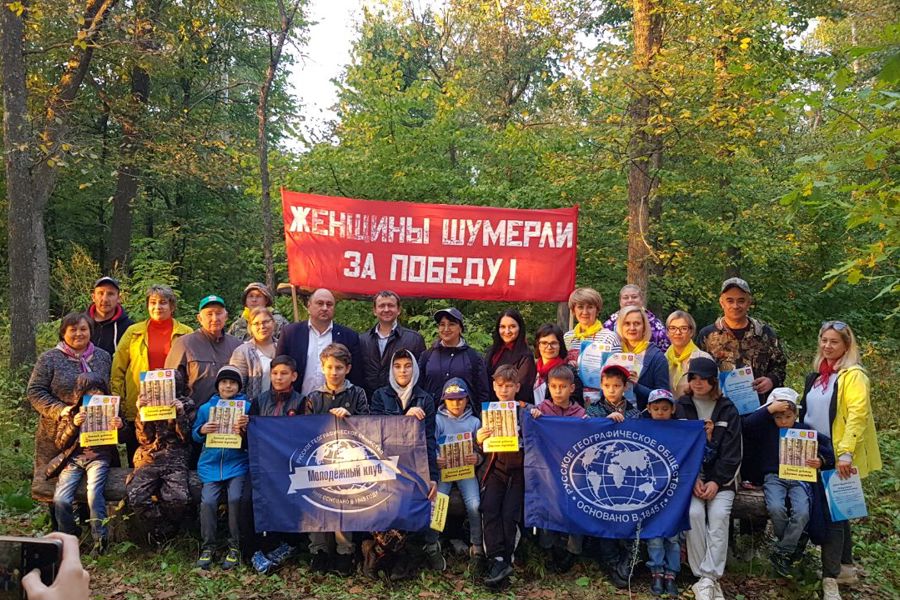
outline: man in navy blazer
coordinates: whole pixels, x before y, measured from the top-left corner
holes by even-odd
[[[349,376],[350,381],[363,388],[365,381],[364,364],[361,353],[358,334],[354,330],[333,322],[336,301],[332,293],[326,289],[316,289],[307,302],[309,320],[284,326],[277,344],[277,355],[287,354],[297,362],[299,376],[294,384],[295,389],[304,397],[312,391],[322,386],[325,382],[319,358],[321,352],[329,343],[341,343],[350,350],[352,357],[352,366]]]

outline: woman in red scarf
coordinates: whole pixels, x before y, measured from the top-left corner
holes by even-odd
[[[534,355],[536,360],[536,375],[533,388],[533,401],[536,406],[550,397],[547,382],[548,373],[556,366],[567,365],[575,374],[575,391],[571,397],[573,401],[584,407],[583,386],[575,368],[567,364],[568,351],[564,339],[564,333],[558,325],[548,323],[541,326],[537,331],[535,335]]]
[[[531,391],[534,385],[535,373],[535,366],[530,349],[527,345],[524,320],[519,311],[513,308],[505,310],[499,315],[493,331],[493,343],[485,355],[485,363],[488,373],[488,377],[492,379],[494,373],[499,366],[506,364],[514,366],[518,372],[518,382],[521,387],[515,398],[521,403],[532,403],[532,395]],[[490,394],[491,401],[498,401],[491,385]]]

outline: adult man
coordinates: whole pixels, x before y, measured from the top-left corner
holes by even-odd
[[[243,311],[234,321],[228,329],[228,333],[244,341],[249,341],[252,337],[249,331],[248,320],[252,309],[259,306],[268,307],[274,322],[274,331],[273,338],[277,340],[284,325],[288,324],[287,319],[275,310],[273,306],[274,299],[272,293],[265,284],[258,282],[252,282],[245,287],[242,297]]]
[[[619,296],[620,309],[629,306],[639,306],[644,308],[651,327],[651,342],[664,352],[668,349],[670,342],[667,336],[665,325],[649,310],[645,307],[645,296],[643,291],[639,286],[632,284],[627,284],[621,288]],[[607,321],[603,323],[604,328],[612,331],[616,331],[616,324],[619,312],[616,312],[611,314]]]
[[[120,304],[120,286],[117,280],[108,276],[103,276],[94,283],[91,297],[92,303],[86,312],[94,322],[92,340],[94,345],[107,351],[110,355],[114,354],[119,340],[133,322]]]
[[[765,399],[773,388],[782,386],[785,380],[787,360],[776,333],[768,324],[748,316],[752,301],[751,289],[745,280],[734,277],[723,282],[719,299],[723,314],[715,323],[704,327],[698,334],[697,346],[712,355],[721,372],[747,366],[752,367],[754,378],[753,387],[759,396],[760,404],[765,403]]]
[[[365,389],[368,397],[371,398],[375,390],[388,384],[392,355],[401,350],[408,350],[417,360],[426,347],[423,337],[417,332],[399,325],[398,318],[402,310],[399,295],[392,291],[381,291],[373,298],[373,312],[378,322],[369,330],[360,335],[360,346],[365,368]]]
[[[298,323],[286,325],[282,330],[277,346],[276,355],[288,354],[296,361],[300,376],[293,385],[302,397],[324,385],[325,381],[319,356],[322,350],[331,343],[341,343],[351,351],[352,360],[349,378],[356,386],[364,387],[365,377],[365,367],[360,350],[359,335],[349,328],[333,322],[336,301],[333,295],[328,289],[316,289],[310,297],[307,303],[309,319]]]
[[[232,353],[242,342],[238,339],[223,332],[228,316],[224,299],[216,295],[208,295],[199,302],[197,318],[200,324],[200,329],[172,340],[170,351],[165,361],[165,368],[181,370],[185,377],[188,393],[197,406],[205,403],[216,391],[216,377],[219,369],[228,364]]]

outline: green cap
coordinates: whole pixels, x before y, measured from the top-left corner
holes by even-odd
[[[224,299],[219,296],[215,295],[208,295],[200,300],[198,307],[198,311],[202,310],[205,306],[212,304],[218,304],[225,308],[226,306]]]

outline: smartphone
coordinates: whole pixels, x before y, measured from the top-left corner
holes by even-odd
[[[25,592],[21,585],[21,578],[34,569],[39,569],[43,583],[48,586],[52,584],[56,576],[62,557],[62,541],[54,539],[0,536],[0,600],[20,600],[26,598]]]

